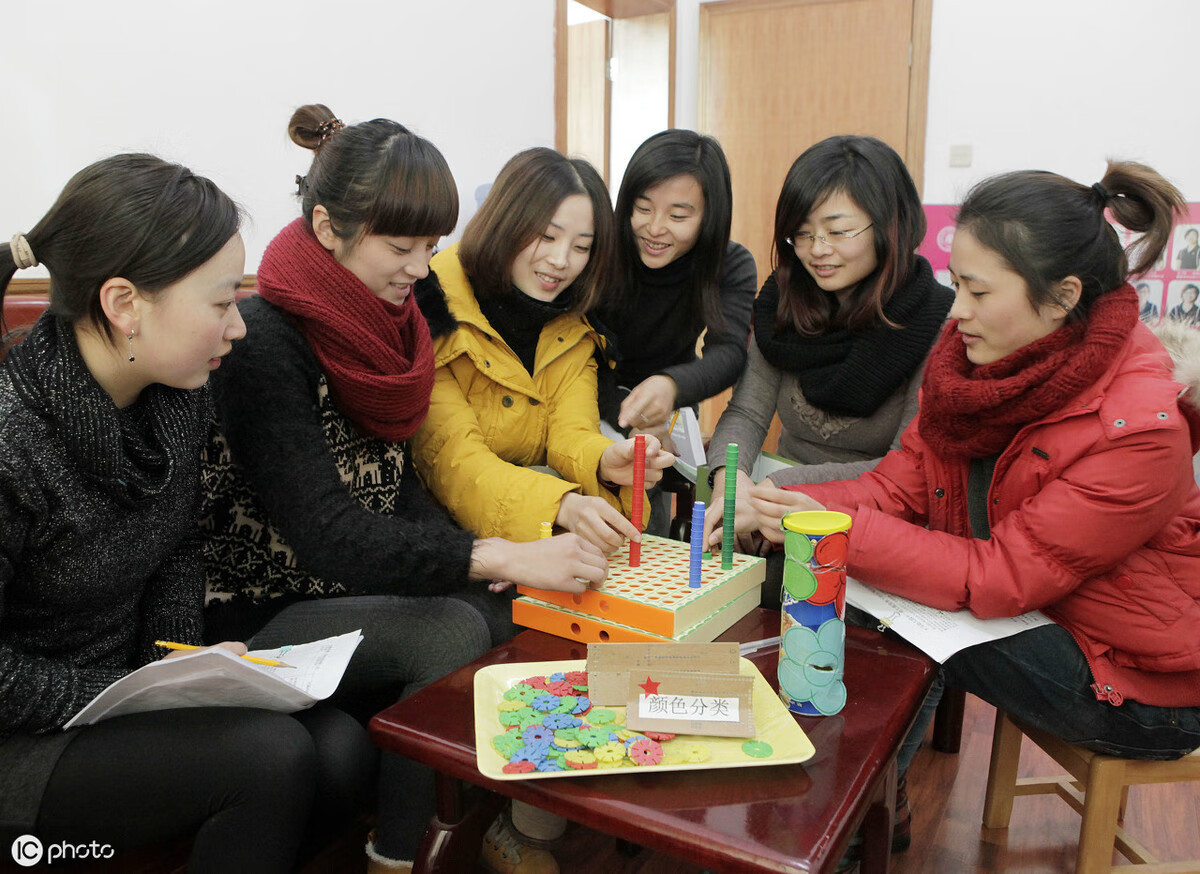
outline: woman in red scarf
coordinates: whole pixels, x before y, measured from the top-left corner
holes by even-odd
[[[943,610],[969,609],[980,618],[1009,617],[1041,609],[1054,623],[963,650],[943,664],[942,677],[1036,727],[1101,753],[1143,759],[1174,759],[1200,746],[1200,496],[1192,471],[1192,457],[1200,443],[1194,388],[1182,391],[1163,346],[1138,318],[1137,296],[1125,277],[1150,269],[1162,251],[1183,201],[1178,191],[1149,167],[1112,162],[1102,182],[1089,187],[1047,172],[1018,172],[983,181],[970,192],[960,211],[950,262],[956,293],[949,326],[930,355],[918,414],[898,449],[857,479],[780,490],[759,486],[751,492],[760,534],[778,543],[783,512],[824,506],[853,516],[847,572],[870,585]],[[1124,226],[1143,233],[1130,266],[1104,211]],[[915,725],[900,768],[905,768],[928,723]]]
[[[210,635],[222,635],[235,628],[258,647],[272,647],[362,629],[364,638],[334,698],[362,720],[473,658],[512,634],[510,598],[487,590],[494,581],[577,591],[606,577],[604,553],[572,533],[528,544],[480,538],[455,526],[425,493],[411,466],[408,442],[427,414],[435,373],[432,337],[455,328],[429,261],[439,237],[452,231],[458,218],[457,188],[443,157],[432,144],[392,121],[380,118],[345,128],[324,105],[297,109],[289,128],[293,141],[316,152],[309,173],[298,181],[303,213],[267,246],[258,272],[259,294],[240,303],[249,337],[221,369],[213,388],[220,432],[206,458],[209,602],[206,613]],[[401,869],[412,859],[433,808],[432,775],[395,755],[382,758],[377,833],[368,851],[376,863]]]

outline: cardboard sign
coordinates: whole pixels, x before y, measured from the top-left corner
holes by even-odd
[[[642,681],[635,675],[630,678],[626,708],[626,725],[633,730],[728,737],[753,737],[756,731],[751,707],[753,679],[749,676],[723,674],[685,673],[654,670]]]
[[[593,704],[604,706],[624,706],[628,700],[631,675],[639,682],[645,679],[646,671],[700,673],[738,676],[738,643],[705,643],[701,644],[673,643],[652,644],[644,643],[589,643],[587,663],[589,686],[589,697]]]

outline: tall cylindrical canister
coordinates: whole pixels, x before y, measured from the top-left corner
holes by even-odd
[[[792,712],[808,715],[830,715],[838,713],[846,702],[846,691],[843,678],[846,559],[851,517],[844,513],[822,510],[793,512],[784,516],[781,525],[785,533],[780,656],[778,674],[780,697]]]

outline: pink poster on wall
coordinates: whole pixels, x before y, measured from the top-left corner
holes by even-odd
[[[1133,283],[1138,291],[1143,321],[1153,324],[1165,318],[1200,327],[1200,207],[1200,203],[1190,203],[1185,220],[1176,223],[1164,254],[1150,271]],[[928,228],[925,239],[919,251],[931,264],[936,278],[945,285],[950,286],[949,259],[954,232],[954,217],[958,206],[934,204],[925,206]],[[1113,224],[1124,247],[1136,240],[1137,235],[1118,225]]]

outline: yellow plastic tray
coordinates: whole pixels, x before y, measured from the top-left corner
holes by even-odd
[[[750,661],[742,657],[739,664],[740,674],[754,678],[752,703],[756,733],[753,740],[764,741],[772,747],[773,753],[766,757],[752,757],[743,752],[742,745],[748,739],[689,735],[680,735],[662,745],[668,752],[672,745],[698,741],[708,746],[713,755],[702,763],[665,764],[640,768],[629,766],[598,769],[512,774],[501,770],[508,761],[491,745],[492,738],[505,730],[499,720],[498,705],[505,691],[525,678],[586,669],[586,660],[570,660],[493,665],[479,670],[474,679],[475,736],[478,768],[483,775],[496,780],[507,780],[628,774],[636,770],[655,772],[677,770],[698,770],[800,763],[810,758],[816,752],[811,742],[758,670]],[[623,723],[625,707],[608,707],[616,712]]]

